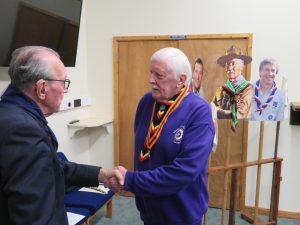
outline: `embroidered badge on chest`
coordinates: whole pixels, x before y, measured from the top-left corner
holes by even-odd
[[[275,110],[278,106],[278,102],[276,101],[274,101],[272,106]]]
[[[183,126],[177,129],[173,132],[174,134],[174,138],[173,142],[177,144],[180,144],[184,133],[185,127]]]

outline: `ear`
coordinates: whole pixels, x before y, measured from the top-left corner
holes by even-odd
[[[177,83],[177,87],[181,87],[185,84],[187,79],[187,75],[185,74],[181,74],[179,78],[179,82]]]
[[[37,81],[36,86],[36,94],[37,98],[41,100],[45,100],[46,96],[47,86],[47,84],[45,80],[41,79],[42,80]]]

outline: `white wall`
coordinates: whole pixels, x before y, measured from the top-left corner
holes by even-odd
[[[158,0],[147,1],[143,0],[120,1],[122,0],[100,1],[90,0],[86,2],[86,16],[88,63],[89,72],[88,76],[89,84],[89,91],[98,104],[92,110],[99,113],[105,111],[109,114],[113,114],[113,70],[112,37],[117,36],[159,35],[182,34],[211,34],[234,33],[253,33],[253,48],[252,79],[258,79],[258,64],[264,57],[271,56],[280,62],[280,79],[282,74],[288,78],[289,101],[300,101],[300,95],[297,89],[300,80],[297,73],[300,56],[300,44],[299,39],[300,15],[297,11],[300,7],[300,2],[296,0],[281,1],[277,0],[254,0],[250,1],[230,0],[225,1],[211,0],[192,0],[188,1]],[[297,178],[297,171],[300,171],[300,166],[297,162],[300,158],[299,148],[300,144],[300,126],[290,126],[286,120],[281,125],[279,148],[279,156],[284,158],[282,173],[283,180],[281,184],[280,209],[295,212],[300,210],[300,206],[295,199],[300,199],[300,182]],[[257,159],[259,123],[250,123],[249,133],[248,150],[249,159]],[[274,146],[275,124],[265,124],[265,138],[264,157],[272,157]],[[268,208],[269,198],[262,195],[268,195],[270,183],[271,169],[267,168],[262,177],[261,202],[260,206]],[[255,170],[249,170],[249,178],[247,182],[247,204],[254,204],[255,188]],[[111,157],[111,147],[107,152],[109,160]]]

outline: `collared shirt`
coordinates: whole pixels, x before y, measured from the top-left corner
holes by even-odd
[[[258,110],[256,101],[255,101],[253,97],[252,107],[252,111],[251,120],[266,121],[280,121],[284,120],[285,99],[285,97],[283,93],[278,89],[277,89],[272,99],[267,107],[263,109],[261,113]],[[264,94],[262,93],[261,88],[258,92],[258,97],[262,103],[263,104],[267,101],[270,96],[271,92],[270,91]],[[255,82],[253,84],[255,87]]]

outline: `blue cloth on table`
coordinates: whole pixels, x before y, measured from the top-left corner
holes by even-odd
[[[90,213],[93,214],[105,204],[114,194],[111,190],[106,194],[96,193],[92,192],[80,191],[76,191],[66,194],[65,197],[64,201],[66,206],[76,207],[85,208],[89,209]]]
[[[66,193],[64,198],[65,206],[69,207],[84,208],[89,210],[91,215],[92,215],[106,203],[114,194],[111,190],[106,194],[97,193],[93,192],[81,191],[77,190],[81,187],[71,186],[67,186],[66,189]],[[57,157],[64,161],[69,161],[63,152],[57,152]]]

